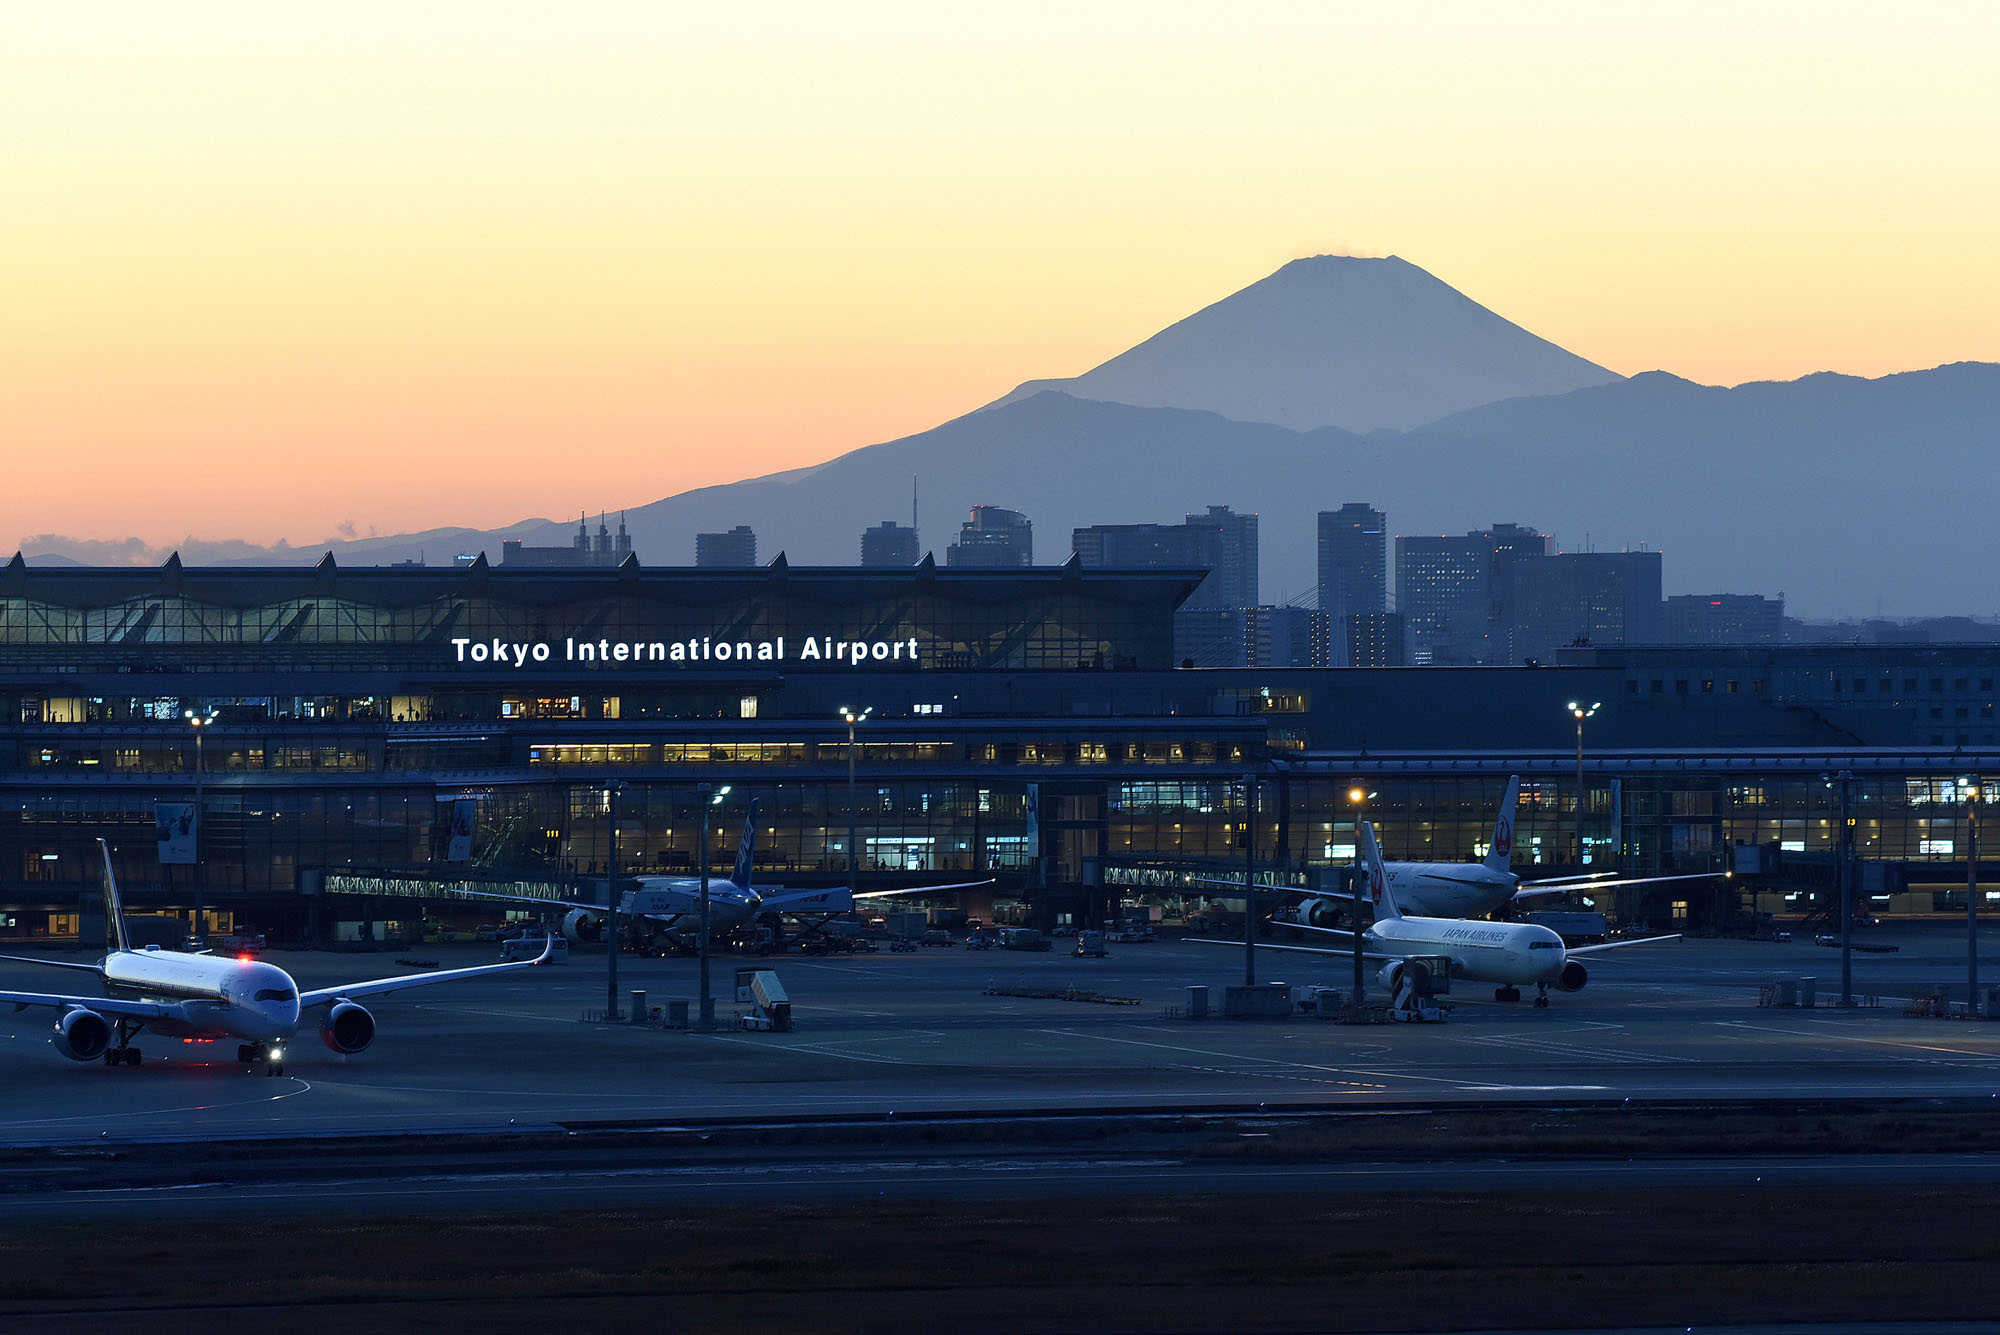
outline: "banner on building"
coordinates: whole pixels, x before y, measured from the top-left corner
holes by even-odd
[[[449,840],[446,861],[450,863],[465,863],[471,860],[473,835],[476,817],[476,800],[467,798],[453,800],[451,810]]]
[[[195,805],[191,803],[155,803],[158,861],[164,865],[192,865],[196,863],[198,834]]]

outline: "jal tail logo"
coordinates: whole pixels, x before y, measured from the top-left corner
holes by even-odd
[[[1379,867],[1370,867],[1369,875],[1371,903],[1378,905],[1382,904],[1384,891],[1384,879],[1382,871]]]
[[[1513,830],[1511,820],[1504,818],[1497,823],[1495,831],[1494,852],[1503,858],[1511,855],[1513,843]]]

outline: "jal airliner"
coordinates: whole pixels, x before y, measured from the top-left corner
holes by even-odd
[[[1375,921],[1360,934],[1363,958],[1378,965],[1377,980],[1400,1000],[1408,995],[1410,985],[1424,983],[1422,975],[1442,961],[1449,977],[1494,984],[1496,1000],[1517,1001],[1524,985],[1537,988],[1536,1007],[1547,1007],[1550,987],[1562,992],[1578,992],[1587,984],[1588,972],[1575,956],[1678,938],[1674,934],[1570,949],[1552,929],[1533,924],[1404,915],[1382,859],[1371,822],[1362,821],[1361,831]],[[1353,933],[1344,930],[1312,927],[1307,929],[1347,939],[1347,947],[1263,946],[1259,949],[1293,950],[1324,954],[1348,954],[1352,948]]]
[[[548,958],[553,939],[536,959],[356,982],[305,991],[279,966],[251,959],[129,946],[107,842],[100,839],[108,950],[95,966],[7,955],[0,958],[92,973],[99,979],[104,995],[88,996],[0,991],[0,1004],[12,1003],[15,1008],[48,1007],[59,1012],[52,1041],[61,1054],[80,1063],[103,1059],[107,1065],[140,1065],[141,1051],[130,1040],[147,1028],[165,1037],[211,1041],[239,1040],[238,1060],[264,1064],[268,1075],[283,1075],[286,1048],[307,1014],[323,1007],[318,1026],[325,1046],[344,1055],[367,1049],[376,1032],[375,1018],[354,999],[539,965]]]

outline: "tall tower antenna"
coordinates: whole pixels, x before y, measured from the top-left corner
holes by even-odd
[[[913,536],[918,528],[918,475],[913,474],[912,487],[912,523]]]

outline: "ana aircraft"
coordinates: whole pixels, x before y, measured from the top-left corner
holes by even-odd
[[[1382,859],[1371,822],[1362,821],[1361,829],[1375,921],[1361,933],[1364,958],[1378,964],[1378,981],[1400,1000],[1427,989],[1430,970],[1441,962],[1450,977],[1495,984],[1495,1000],[1517,1001],[1523,986],[1537,987],[1536,1007],[1547,1007],[1550,987],[1562,992],[1578,992],[1587,984],[1588,972],[1575,956],[1678,938],[1676,934],[1569,949],[1555,931],[1535,924],[1490,922],[1444,917],[1405,916]],[[1353,934],[1346,930],[1316,927],[1308,929],[1348,939],[1347,947],[1265,946],[1260,948],[1339,954],[1351,953]]]
[[[1469,917],[1486,915],[1516,902],[1579,891],[1688,879],[1707,879],[1719,872],[1622,879],[1609,872],[1525,881],[1510,868],[1520,781],[1512,775],[1496,818],[1485,859],[1474,863],[1385,862],[1388,884],[1404,912],[1437,917]],[[1354,898],[1345,892],[1273,885],[1268,888],[1307,896],[1299,911],[1299,922],[1314,927],[1332,927],[1343,915],[1344,903]]]
[[[729,937],[761,919],[790,915],[823,919],[852,911],[858,899],[971,889],[993,884],[991,880],[925,886],[883,891],[857,892],[848,887],[768,894],[754,888],[752,868],[759,803],[752,799],[730,878],[709,878],[709,932],[716,938]],[[622,895],[619,910],[625,921],[623,929],[629,944],[644,949],[699,934],[701,914],[701,878],[676,876],[637,876],[637,888]],[[602,940],[609,910],[601,904],[484,893],[477,896],[566,909],[559,928],[570,941],[579,943]]]
[[[377,1029],[373,1016],[353,999],[538,965],[548,958],[553,939],[536,959],[357,982],[302,992],[289,974],[275,965],[251,959],[129,946],[107,841],[100,839],[108,950],[96,966],[8,955],[0,958],[94,973],[106,995],[86,996],[0,991],[0,1003],[12,1003],[17,1010],[43,1005],[60,1011],[52,1041],[61,1054],[81,1063],[103,1058],[107,1065],[140,1065],[141,1051],[130,1040],[146,1028],[164,1036],[209,1041],[239,1039],[238,1059],[247,1063],[263,1062],[269,1075],[282,1075],[286,1048],[306,1012],[325,1006],[319,1030],[326,1047],[343,1054],[359,1053],[370,1045]]]

